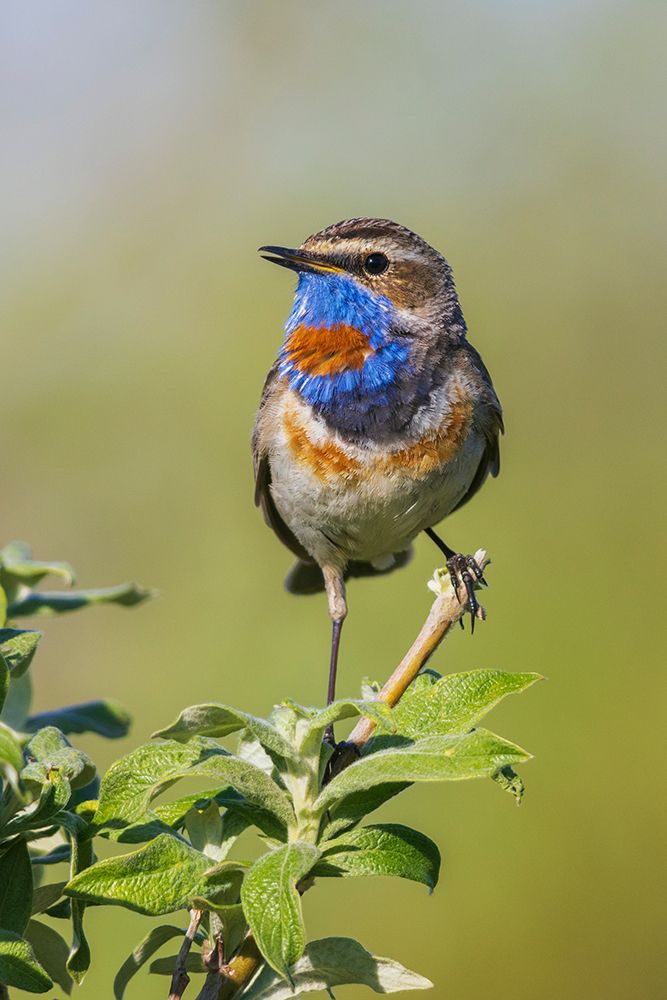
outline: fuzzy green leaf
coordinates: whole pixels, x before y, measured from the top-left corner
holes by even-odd
[[[192,846],[216,862],[223,859],[219,849],[222,837],[222,820],[220,809],[215,802],[210,801],[201,807],[193,805],[185,816],[185,827]]]
[[[19,541],[14,541],[5,546],[0,552],[0,573],[3,578],[9,577],[25,584],[34,584],[48,575],[57,576],[65,580],[68,585],[75,581],[75,573],[70,564],[62,561],[53,561],[49,562],[33,560],[30,547],[26,543]]]
[[[101,787],[99,805],[94,822],[97,828],[105,826],[121,828],[139,820],[145,813],[154,796],[180,778],[191,776],[207,777],[234,787],[250,801],[271,811],[283,824],[288,825],[293,818],[293,811],[286,793],[270,778],[257,768],[222,749],[212,740],[196,736],[184,745],[175,741],[146,744],[114,763],[104,776]]]
[[[377,993],[384,994],[399,992],[405,990],[428,989],[433,985],[429,980],[407,969],[394,960],[372,955],[351,938],[331,937],[310,942],[305,948],[303,955],[289,970],[289,977],[294,989],[268,968],[264,969],[243,994],[243,1000],[286,1000],[310,992],[331,992],[332,987],[350,984],[365,985]]]
[[[289,967],[301,957],[305,943],[305,931],[302,917],[300,897],[295,886],[314,866],[321,853],[312,845],[298,842],[282,846],[261,857],[247,872],[241,890],[241,900],[246,918],[260,950],[269,965],[285,978],[290,979]]]
[[[9,931],[0,928],[0,982],[9,987],[14,987],[34,993],[43,993],[48,991],[54,984],[37,959],[32,947],[28,941]]]
[[[186,742],[194,735],[222,738],[245,729],[249,730],[262,746],[274,754],[286,759],[295,759],[295,750],[271,723],[225,705],[212,703],[187,707],[170,726],[153,734],[154,738],[158,737]]]
[[[128,983],[143,965],[166,943],[174,938],[183,937],[183,929],[170,925],[161,925],[154,928],[142,939],[122,965],[115,977],[113,987],[115,1000],[122,1000]]]
[[[71,797],[71,787],[68,780],[56,768],[44,773],[43,783],[37,798],[19,810],[2,824],[2,835],[6,838],[15,834],[33,830],[41,829],[52,824],[55,815],[65,807]],[[44,767],[36,763],[29,767],[34,768]]]
[[[31,716],[26,721],[24,728],[30,732],[34,732],[45,726],[54,726],[66,734],[95,733],[108,739],[115,739],[127,735],[132,718],[119,703],[112,700],[99,700],[65,707]]]
[[[51,772],[58,771],[65,777],[73,788],[80,788],[90,783],[96,775],[96,767],[88,756],[81,751],[73,748],[59,729],[51,726],[41,729],[34,735],[26,747],[25,754],[29,762],[20,775],[26,783],[45,784]]]
[[[517,805],[520,805],[525,791],[525,787],[522,779],[510,766],[506,766],[492,776],[492,779],[504,790],[514,797]]]
[[[47,910],[55,904],[61,897],[66,884],[65,880],[59,882],[46,884],[36,887],[33,892],[31,907],[31,914],[33,915],[41,913]]]
[[[71,994],[73,982],[67,970],[67,962],[69,950],[69,946],[62,936],[51,927],[39,921],[31,920],[28,925],[25,935],[26,939],[32,946],[38,960],[51,978],[67,995]]]
[[[531,758],[526,751],[486,730],[481,729],[459,736],[441,736],[429,737],[408,745],[379,751],[357,761],[341,773],[326,786],[315,803],[315,808],[323,811],[352,793],[390,782],[461,780],[492,775],[505,766],[521,763]]]
[[[0,652],[0,712],[3,709],[7,696],[10,680],[10,671],[7,663]]]
[[[131,582],[107,588],[60,592],[54,591],[43,592],[31,591],[12,602],[8,608],[9,618],[34,615],[50,615],[73,611],[88,606],[99,604],[116,604],[128,607],[135,606],[154,596],[154,592],[141,587],[135,583]]]
[[[21,730],[30,710],[32,699],[32,684],[31,675],[29,671],[18,677],[10,678],[9,686],[0,716],[1,721],[15,730]]]
[[[31,863],[27,843],[21,839],[12,844],[0,857],[0,927],[22,936],[30,918],[33,887],[33,879]]]
[[[12,729],[0,722],[0,762],[9,765],[15,772],[19,772],[24,766],[23,752],[21,746]]]
[[[438,881],[440,865],[440,851],[431,839],[409,827],[397,824],[378,824],[349,831],[341,837],[322,845],[322,857],[313,870],[314,876],[348,876],[387,875],[399,877],[422,883],[432,891]]]
[[[75,899],[87,902],[114,904],[148,915],[157,916],[188,907],[193,895],[216,899],[231,881],[238,883],[239,866],[229,862],[224,872],[218,866],[212,868],[210,859],[184,842],[170,835],[162,834],[138,851],[98,862],[74,878],[65,889],[65,893]]]
[[[84,929],[84,922],[85,902],[81,900],[71,900],[72,943],[66,964],[67,970],[77,984],[81,984],[90,966],[91,956],[90,947]],[[71,878],[79,877],[92,866],[94,858],[92,843],[90,840],[80,840],[76,837],[72,837],[70,872]]]
[[[326,841],[338,836],[344,831],[358,824],[363,818],[382,806],[386,802],[408,788],[411,783],[384,783],[376,785],[371,788],[358,790],[346,796],[336,803],[328,810],[326,822],[322,830],[322,838]]]
[[[13,677],[20,677],[29,667],[33,658],[39,642],[42,637],[42,633],[34,630],[25,630],[6,628],[0,628],[0,655],[6,664]]]
[[[485,715],[507,695],[521,692],[542,678],[539,673],[512,673],[491,669],[482,669],[462,673],[446,675],[433,682],[433,674],[429,673],[418,678],[418,682],[409,689],[394,710],[394,716],[397,734],[414,739],[438,735],[457,735],[467,732]]]
[[[228,792],[227,786],[223,787],[196,792],[172,801],[154,806],[152,812],[164,823],[176,829],[184,828],[185,818],[190,808],[195,805],[203,809],[211,801],[219,804]]]
[[[385,703],[375,700],[344,699],[336,701],[316,713],[310,721],[309,729],[322,731],[329,725],[339,721],[359,716],[364,716],[380,724],[384,724],[391,732],[395,727],[392,710]]]

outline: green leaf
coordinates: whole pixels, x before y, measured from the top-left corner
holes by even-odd
[[[1,721],[15,730],[21,729],[29,712],[32,699],[32,684],[30,672],[26,672],[22,676],[10,678],[9,688],[0,717]]]
[[[266,961],[283,977],[289,979],[289,967],[301,957],[305,943],[305,931],[302,917],[300,897],[295,886],[313,867],[321,854],[315,846],[298,842],[282,846],[261,857],[247,872],[241,890],[241,900],[248,924]]]
[[[92,732],[109,739],[115,739],[127,735],[132,718],[119,703],[112,700],[99,700],[65,707],[55,710],[34,715],[28,718],[24,727],[28,732],[34,732],[45,726],[54,726],[66,734],[78,734]]]
[[[372,700],[345,699],[334,702],[324,709],[317,712],[308,723],[308,735],[322,733],[326,727],[340,721],[357,716],[364,716],[382,725],[389,731],[393,731],[396,727],[391,709],[383,702]]]
[[[0,857],[0,927],[22,936],[30,917],[33,888],[33,875],[27,843],[21,839],[12,844]]]
[[[48,991],[53,985],[52,981],[37,959],[32,947],[28,942],[12,932],[0,929],[0,982],[9,987],[14,987],[34,993],[43,993]]]
[[[6,699],[10,681],[10,671],[7,663],[0,652],[0,712],[4,706]]]
[[[355,825],[361,820],[393,797],[410,787],[409,781],[401,783],[382,783],[367,789],[362,789],[347,795],[333,805],[327,813],[327,820],[322,830],[322,839],[329,840],[339,835],[345,830]]]
[[[190,776],[206,777],[230,785],[250,801],[271,811],[285,826],[294,820],[294,815],[288,796],[273,780],[253,765],[236,757],[206,738],[194,737],[186,744],[170,741],[148,744],[134,751],[111,766],[104,777],[101,787],[99,805],[94,822],[97,827],[108,826],[120,828],[141,818],[155,795],[178,779]]]
[[[513,796],[517,805],[520,805],[525,791],[525,786],[523,780],[510,766],[506,766],[491,777],[499,786]]]
[[[542,678],[538,673],[510,673],[492,669],[484,669],[444,676],[433,683],[431,673],[417,679],[420,683],[409,689],[394,710],[394,716],[397,734],[414,739],[438,735],[457,735],[468,731],[486,714],[507,695],[520,692]],[[378,736],[376,743],[381,744]]]
[[[222,738],[244,729],[249,730],[262,746],[283,759],[296,759],[295,750],[271,723],[222,704],[209,703],[186,708],[170,726],[153,734],[154,738],[168,738],[185,742],[195,735]]]
[[[72,943],[66,965],[67,970],[77,984],[81,984],[90,966],[91,956],[90,947],[84,931],[84,920],[85,902],[77,899],[71,901],[72,937]],[[92,843],[90,840],[83,840],[73,837],[72,844],[70,873],[72,878],[81,877],[91,866],[94,859]]]
[[[54,982],[58,984],[67,995],[71,994],[73,982],[67,970],[67,962],[69,947],[63,937],[51,927],[39,921],[31,920],[28,925],[25,936],[33,948],[38,960]]]
[[[65,880],[57,883],[51,883],[36,887],[33,892],[31,907],[31,914],[33,915],[41,913],[47,910],[55,904],[61,897],[66,884]]]
[[[290,979],[294,986],[294,990],[266,967],[243,994],[243,1000],[289,1000],[295,996],[318,991],[331,993],[332,987],[350,984],[365,985],[377,993],[384,994],[399,992],[404,990],[427,989],[433,985],[429,980],[407,969],[397,962],[389,959],[372,955],[357,942],[349,938],[332,937],[310,942],[305,948],[303,955],[289,970]]]
[[[22,832],[39,829],[52,824],[54,816],[62,810],[69,800],[71,793],[69,781],[55,768],[44,773],[43,782],[37,798],[18,811],[2,824],[2,836],[6,838]],[[44,766],[36,763],[30,767],[35,768]]]
[[[42,636],[41,632],[33,630],[24,630],[8,628],[0,628],[0,653],[13,677],[19,677],[28,669],[33,658],[38,644]]]
[[[22,770],[24,763],[23,752],[20,744],[13,730],[4,724],[0,722],[0,761],[8,765],[17,773]]]
[[[531,757],[526,751],[486,730],[481,729],[459,736],[439,736],[429,737],[405,746],[391,748],[374,753],[355,762],[331,781],[324,789],[315,803],[315,808],[322,812],[335,802],[352,793],[390,782],[461,780],[492,775],[505,766],[524,762]]]
[[[4,579],[8,577],[26,584],[34,584],[47,575],[58,576],[65,580],[67,584],[72,584],[75,579],[75,572],[69,563],[58,561],[47,562],[33,560],[31,556],[31,549],[26,543],[19,541],[14,541],[5,546],[0,552],[0,573]]]
[[[440,865],[440,853],[434,841],[410,827],[397,824],[378,824],[355,829],[336,839],[321,846],[323,853],[312,874],[316,876],[348,876],[387,875],[399,877],[421,883],[433,890],[438,881]]]
[[[8,608],[8,614],[10,618],[39,614],[48,615],[72,611],[96,604],[116,604],[128,607],[137,605],[154,596],[154,592],[141,587],[133,582],[106,588],[60,592],[53,591],[43,592],[31,591],[11,603]]]
[[[26,783],[45,784],[51,772],[57,771],[65,777],[73,788],[83,787],[92,781],[96,773],[95,765],[86,754],[73,748],[60,730],[52,726],[48,726],[41,729],[34,735],[26,747],[25,754],[29,762],[20,774]]]
[[[277,819],[274,813],[237,795],[231,788],[226,795],[221,798],[221,803],[226,810],[223,820],[223,828],[227,834],[231,831],[234,837],[238,836],[244,830],[240,824],[244,823],[245,827],[254,826],[268,838],[279,841],[287,841],[287,828],[285,824]]]
[[[115,1000],[122,1000],[128,983],[142,966],[166,943],[176,937],[183,937],[183,929],[170,925],[161,925],[153,928],[138,944],[120,968],[114,980],[113,988]]]
[[[185,825],[188,836],[193,847],[215,861],[223,860],[219,849],[222,836],[222,820],[219,807],[213,802],[209,802],[200,809],[196,804],[192,806],[186,815]]]
[[[218,866],[212,868],[210,859],[184,842],[164,833],[139,850],[125,855],[100,861],[74,878],[65,889],[66,894],[77,900],[119,905],[147,915],[158,916],[187,907],[194,896],[216,898],[232,880],[238,882],[239,865],[231,863],[223,874]]]
[[[0,626],[4,625],[7,619],[7,604],[8,604],[6,592],[2,586],[0,586]],[[1,578],[1,572],[0,575]]]

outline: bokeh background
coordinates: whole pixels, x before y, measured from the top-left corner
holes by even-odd
[[[502,476],[448,524],[447,539],[467,551],[484,544],[493,554],[486,626],[451,638],[433,663],[441,672],[487,666],[542,671],[550,680],[497,710],[491,725],[537,754],[523,772],[529,790],[520,810],[490,782],[416,789],[383,810],[383,818],[410,819],[443,847],[444,876],[433,898],[409,883],[327,881],[303,901],[310,936],[344,932],[428,975],[449,1000],[663,996],[660,872],[663,702],[664,414],[665,313],[664,66],[665,4],[632,0],[425,2],[263,2],[7,2],[0,11],[0,66],[2,210],[1,538],[26,538],[42,558],[70,558],[86,586],[134,578],[160,589],[160,599],[131,613],[110,607],[50,623],[35,669],[39,708],[104,695],[119,698],[135,715],[131,737],[114,746],[93,738],[81,741],[102,766],[145,739],[186,704],[219,699],[263,714],[284,695],[313,704],[324,700],[329,632],[323,600],[290,598],[280,586],[290,560],[253,509],[249,436],[262,379],[278,347],[291,299],[292,277],[259,261],[254,249],[267,241],[291,246],[326,224],[352,215],[386,215],[411,226],[446,253],[453,265],[472,339],[492,371],[507,414]],[[343,648],[341,693],[356,694],[362,676],[384,677],[409,644],[430,603],[425,583],[438,559],[425,539],[410,569],[381,581],[353,584]],[[110,976],[146,928],[145,918],[115,910],[89,910],[94,965],[77,997],[110,996]],[[165,996],[166,981],[143,978],[128,993],[150,999]]]

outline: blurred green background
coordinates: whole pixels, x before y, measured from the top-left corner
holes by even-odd
[[[132,613],[108,608],[51,622],[35,667],[38,708],[104,695],[119,698],[135,715],[132,735],[118,745],[81,741],[103,767],[189,704],[218,699],[264,714],[284,695],[313,704],[324,700],[329,629],[323,600],[291,598],[280,587],[290,561],[253,506],[249,436],[262,381],[278,347],[292,295],[292,278],[258,259],[254,249],[265,242],[292,245],[328,223],[354,215],[389,216],[417,230],[445,252],[453,265],[471,336],[491,370],[507,414],[502,476],[447,525],[446,539],[468,552],[483,544],[492,554],[487,624],[473,636],[456,633],[433,661],[441,672],[485,666],[542,671],[550,680],[498,709],[490,724],[537,754],[523,772],[529,790],[520,811],[491,782],[414,789],[382,816],[411,820],[440,843],[445,865],[434,897],[405,882],[325,881],[303,902],[310,936],[344,932],[428,975],[449,1000],[663,996],[660,872],[664,647],[660,641],[664,465],[665,137],[660,121],[666,5],[648,2],[391,2],[79,2],[4,3],[0,15],[2,131],[2,540],[26,538],[41,558],[70,558],[86,586],[134,578],[161,589],[160,599]],[[344,637],[340,694],[356,694],[362,676],[384,677],[408,646],[430,603],[425,583],[438,559],[425,538],[412,565],[400,574],[350,587],[351,612]],[[93,967],[77,997],[110,996],[110,976],[148,925],[137,914],[90,909]],[[128,993],[151,1000],[166,995],[166,981],[143,978]]]

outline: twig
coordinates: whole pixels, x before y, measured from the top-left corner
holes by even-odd
[[[406,654],[379,693],[378,699],[392,706],[396,705],[411,683],[452,628],[467,611],[467,604],[461,604],[450,582],[434,601],[422,629]],[[212,970],[208,973],[205,985],[196,1000],[233,1000],[254,975],[263,960],[252,935],[248,933],[241,948],[234,958],[219,971]],[[361,718],[348,738],[349,752],[343,750],[337,763],[336,774],[358,758],[358,752],[371,738],[375,724],[366,718]],[[490,562],[484,550],[477,550],[474,558],[483,571]],[[480,608],[477,617],[484,618],[484,610]]]
[[[396,705],[411,683],[452,628],[467,611],[467,606],[460,603],[450,582],[444,591],[436,597],[423,626],[411,647],[380,691],[378,699],[392,707]],[[363,747],[371,737],[376,723],[363,716],[354,728],[347,741],[359,748]],[[475,559],[482,572],[490,562],[484,550],[478,550],[475,554]],[[484,611],[480,607],[478,617],[484,618]]]
[[[190,913],[190,922],[179,951],[170,987],[170,992],[168,1000],[180,1000],[190,981],[186,968],[187,958],[203,916],[203,911],[194,908]]]

